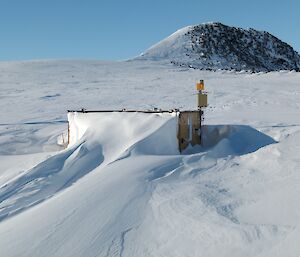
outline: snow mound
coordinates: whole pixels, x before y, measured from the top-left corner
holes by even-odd
[[[101,165],[104,166],[110,163],[127,157],[130,155],[139,155],[143,154],[152,155],[174,155],[179,154],[178,149],[177,136],[177,117],[176,113],[151,114],[135,113],[76,113],[68,113],[70,128],[70,143],[68,148],[60,153],[49,158],[30,170],[8,182],[0,188],[0,220],[18,213],[43,201],[51,197],[60,191],[67,188],[81,178]]]
[[[270,144],[277,143],[274,139],[267,135],[255,129],[250,126],[244,125],[207,125],[203,127],[203,148],[208,150],[212,156],[220,158],[225,157],[230,155],[234,156],[238,156],[243,155],[254,152],[261,148]],[[197,148],[191,150],[195,151]]]
[[[177,113],[154,113],[150,114],[134,112],[85,113],[71,112],[68,115],[70,134],[70,142],[69,146],[72,146],[87,139],[96,142],[102,146],[106,161],[108,162],[117,158],[125,152],[134,150],[136,154],[146,153],[151,155],[167,155],[178,154],[177,131]]]
[[[188,26],[178,30],[174,33],[168,37],[149,48],[146,52],[141,54],[141,57],[150,57],[155,60],[156,59],[168,58],[177,57],[177,56],[182,54],[183,56],[183,49],[184,49],[190,46],[190,44],[187,40],[186,38],[186,34],[193,29],[193,26]]]
[[[105,166],[129,157],[146,155],[155,156],[179,156],[177,133],[177,113],[155,113],[151,114],[118,112],[106,113],[88,113],[68,112],[70,139],[69,148],[45,160],[24,174],[11,180],[0,188],[0,220],[23,211],[51,197],[60,191],[67,188],[100,166]],[[184,154],[203,153],[210,157],[221,158],[231,155],[241,155],[253,152],[262,147],[275,142],[272,138],[248,126],[230,125],[224,125],[214,126],[210,125],[203,128],[203,147],[199,146],[188,148]],[[165,167],[161,167],[157,170],[152,170],[151,180],[163,177],[171,170],[179,165],[178,160],[173,163],[167,163]]]
[[[4,185],[0,189],[0,221],[5,218],[23,211],[51,197],[59,191],[68,187],[74,183],[79,179],[94,169],[102,163],[104,158],[102,154],[101,145],[89,144],[85,142],[78,145],[49,158],[28,171],[20,177],[16,177]]]

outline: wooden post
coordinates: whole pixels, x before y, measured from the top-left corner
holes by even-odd
[[[190,143],[193,147],[194,145],[198,145],[202,142],[200,142],[199,133],[201,121],[200,120],[201,116],[199,115],[199,111],[195,110],[191,110],[193,111],[185,111],[179,112],[178,125],[178,144],[180,153],[185,149],[187,148]]]
[[[207,105],[207,94],[203,93],[204,87],[204,80],[199,80],[201,81],[196,83],[196,88],[198,92],[197,94],[198,102],[198,107],[200,122],[200,131],[199,135],[200,139],[200,144],[202,144],[202,116],[203,114],[202,107],[206,107]]]

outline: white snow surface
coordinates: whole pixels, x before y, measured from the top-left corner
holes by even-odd
[[[162,40],[148,49],[147,48],[146,52],[141,54],[141,57],[146,57],[144,58],[150,57],[155,60],[156,59],[160,59],[173,58],[175,57],[179,59],[180,58],[185,58],[186,60],[186,54],[185,49],[189,49],[191,48],[191,44],[187,39],[186,34],[187,32],[192,30],[194,26],[188,26],[178,30],[166,38]]]
[[[0,62],[0,122],[0,256],[85,256],[156,256],[206,256],[267,256],[300,256],[300,218],[300,84],[300,74],[295,72],[278,72],[251,74],[244,72],[212,72],[181,68],[159,62],[142,61],[114,62],[88,61],[60,61],[43,60],[20,62]],[[170,114],[117,113],[91,114],[69,113],[73,134],[68,149],[60,146],[67,136],[67,109],[149,109],[155,107],[166,109],[194,109],[196,105],[195,81],[204,78],[209,98],[209,107],[205,109],[204,147],[188,148],[181,156],[178,152],[176,137],[177,116]]]

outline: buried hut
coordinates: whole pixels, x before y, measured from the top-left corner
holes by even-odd
[[[180,153],[184,151],[189,145],[193,146],[202,144],[201,135],[202,130],[203,112],[203,108],[207,106],[207,95],[204,91],[204,82],[205,81],[201,80],[196,83],[197,95],[197,101],[198,105],[196,110],[178,110],[180,109],[164,110],[157,109],[151,110],[129,110],[125,109],[119,110],[87,110],[83,109],[79,110],[68,110],[68,145],[74,144],[85,133],[85,129],[80,127],[80,126],[76,120],[76,116],[80,114],[86,117],[99,113],[99,117],[101,120],[101,114],[110,113],[117,113],[126,115],[130,115],[130,113],[141,113],[145,115],[153,114],[162,115],[170,115],[175,116],[177,121],[176,128],[177,133],[176,134],[178,149]]]

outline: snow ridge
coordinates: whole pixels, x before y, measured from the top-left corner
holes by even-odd
[[[300,71],[300,56],[291,46],[265,31],[258,31],[254,29],[245,29],[228,26],[218,22],[212,22],[193,26],[189,26],[179,30],[165,39],[151,47],[145,52],[140,55],[137,59],[141,59],[160,60],[165,59],[176,65],[208,70],[215,70],[219,69],[226,70],[238,70],[236,71],[246,70],[254,72],[264,72],[284,70],[293,70]]]

